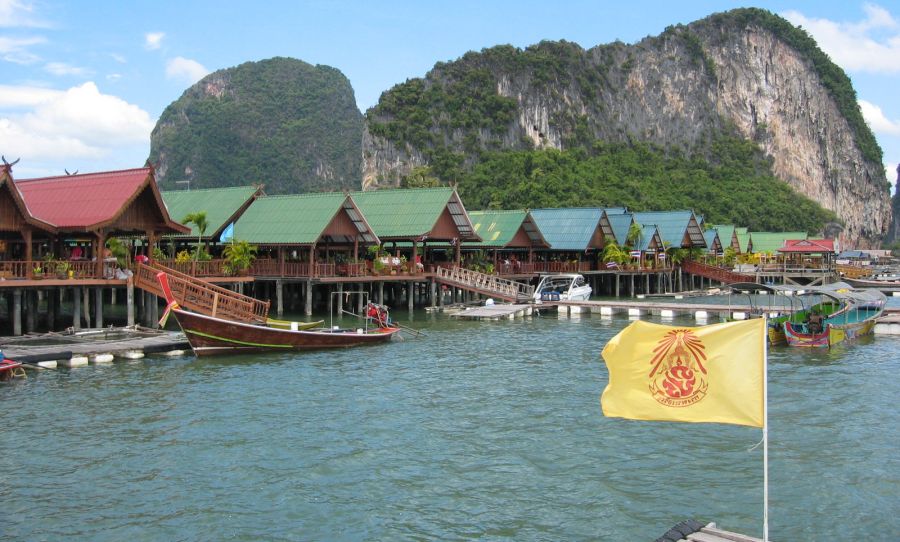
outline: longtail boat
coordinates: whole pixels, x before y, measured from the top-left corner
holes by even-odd
[[[855,290],[847,283],[836,283],[825,287],[817,287],[804,292],[809,295],[820,295],[830,299],[814,306],[806,313],[803,321],[792,319],[783,323],[787,343],[792,346],[809,347],[830,347],[846,340],[850,340],[873,333],[876,320],[883,312],[886,302],[885,295],[876,290]],[[819,306],[837,309],[830,312],[818,310]]]
[[[21,363],[10,359],[0,359],[0,381],[6,381],[18,377],[24,377],[25,373]]]
[[[339,348],[382,343],[390,340],[401,329],[391,323],[384,309],[379,306],[378,313],[380,318],[366,319],[362,327],[346,329],[337,327],[301,329],[297,323],[269,320],[266,315],[250,310],[245,318],[240,318],[233,309],[228,318],[208,313],[184,310],[180,305],[170,286],[168,273],[160,271],[156,276],[168,305],[161,320],[163,325],[170,314],[176,318],[194,352],[198,356],[276,351]],[[237,307],[244,303],[251,307],[253,299],[231,292],[231,307]],[[206,286],[205,282],[195,279],[192,296],[201,295]],[[218,303],[221,299],[222,292],[216,292]],[[187,280],[181,277],[175,277],[179,281]]]

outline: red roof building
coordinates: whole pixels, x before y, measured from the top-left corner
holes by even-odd
[[[786,240],[784,246],[776,250],[782,253],[820,254],[835,253],[834,239],[802,239],[800,240]]]
[[[135,169],[24,180],[15,181],[17,186],[34,216],[63,230],[117,234],[136,233],[156,237],[161,234],[176,233],[190,233],[189,229],[173,221],[169,216],[156,184],[152,167]]]

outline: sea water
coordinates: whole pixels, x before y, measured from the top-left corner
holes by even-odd
[[[763,464],[760,430],[741,426],[629,421],[602,417],[598,399],[608,379],[599,351],[630,320],[587,315],[570,319],[551,313],[511,321],[473,322],[420,312],[394,314],[404,325],[421,329],[426,336],[357,349],[197,359],[191,355],[28,374],[29,379],[0,384],[0,405],[6,422],[0,433],[0,539],[7,540],[497,540],[653,540],[682,519],[714,521],[726,529],[762,536]],[[900,338],[878,336],[824,350],[773,348],[769,354],[770,539],[779,541],[836,540],[896,540],[900,534],[900,408]],[[694,321],[675,318],[674,324],[693,325]]]

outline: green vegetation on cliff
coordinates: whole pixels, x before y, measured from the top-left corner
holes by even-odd
[[[295,59],[276,58],[257,62],[250,62],[211,74],[190,88],[164,111],[151,136],[150,161],[158,166],[160,185],[169,189],[176,188],[175,181],[189,180],[191,188],[230,186],[264,183],[268,194],[291,193],[358,187],[361,168],[361,137],[364,122],[357,107],[349,81],[338,70],[325,66],[314,66]]]
[[[692,209],[711,223],[733,223],[764,231],[797,231],[820,232],[825,223],[838,220],[834,214],[821,208],[818,204],[794,192],[783,182],[767,173],[765,160],[753,143],[733,138],[719,138],[711,144],[718,159],[713,163],[702,157],[685,158],[678,154],[667,153],[661,148],[644,143],[623,144],[598,142],[590,149],[492,152],[484,155],[482,161],[460,179],[458,189],[468,209],[495,208],[499,209],[580,206],[626,206],[632,211],[682,209]]]

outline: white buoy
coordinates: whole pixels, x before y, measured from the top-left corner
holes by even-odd
[[[699,320],[706,321],[708,318],[708,312],[704,310],[697,310],[694,314],[695,320],[701,321]]]
[[[63,365],[71,368],[76,367],[87,366],[89,362],[88,356],[76,355],[67,360],[62,360]]]
[[[570,313],[573,314],[579,314],[583,312],[583,307],[579,306],[570,306]]]
[[[144,352],[137,350],[131,350],[120,353],[120,356],[126,359],[133,360],[140,359],[144,357]]]
[[[731,317],[735,320],[745,320],[747,317],[746,313],[742,312],[733,312]]]
[[[42,361],[35,363],[40,367],[42,367],[48,369],[55,369],[59,366],[57,360],[49,360],[47,361]]]
[[[611,316],[613,313],[613,307],[604,306],[600,308],[600,314],[602,315],[606,315]]]
[[[635,316],[638,317],[642,315],[642,310],[637,308],[630,308],[629,307],[628,312],[629,317]]]
[[[112,363],[114,358],[113,354],[109,353],[102,353],[98,354],[92,354],[89,358],[91,363],[98,364],[105,364]]]
[[[185,355],[185,350],[179,349],[175,349],[177,350],[173,350],[162,353],[162,355],[167,356],[174,357],[181,356]]]
[[[494,300],[491,298],[487,298],[485,301],[484,305],[487,306],[494,306],[495,304]]]
[[[674,318],[674,310],[668,309],[661,309],[660,314],[661,318],[666,319],[670,319]]]

